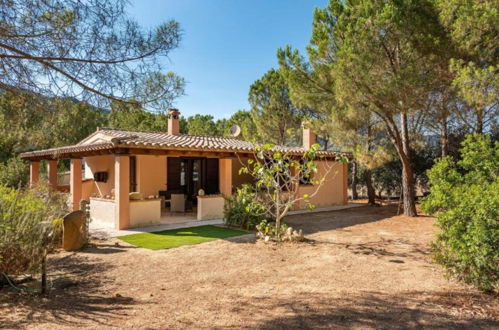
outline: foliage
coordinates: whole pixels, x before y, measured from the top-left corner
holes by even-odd
[[[0,163],[0,185],[16,188],[25,187],[27,184],[29,176],[29,167],[27,163],[22,160],[19,156],[15,156],[9,159],[4,163]]]
[[[250,112],[251,111],[239,110],[232,115],[228,120],[226,125],[227,129],[224,134],[224,136],[228,136],[228,130],[234,125],[238,125],[241,129],[241,134],[235,138],[248,141],[253,140],[256,131],[256,127]]]
[[[159,59],[166,56],[179,45],[181,37],[180,25],[172,19],[149,30],[145,30],[127,14],[126,0],[92,1],[60,0],[39,1],[35,0],[11,0],[2,2],[2,27],[0,31],[0,86],[11,91],[28,91],[48,96],[70,96],[107,104],[108,100],[127,100],[133,98],[144,104],[162,110],[169,106],[172,100],[183,93],[184,80],[166,69]]]
[[[226,202],[224,206],[224,220],[227,225],[240,227],[248,230],[250,229],[254,229],[256,225],[266,218],[265,208],[263,206],[258,200],[258,196],[253,187],[249,185],[245,184],[239,187],[233,196],[226,198]]]
[[[41,264],[47,253],[60,244],[62,225],[60,219],[67,210],[66,199],[65,195],[50,190],[45,186],[41,184],[34,189],[24,191],[0,186],[0,270],[9,275],[16,275],[26,273],[35,273],[39,271]]]
[[[269,222],[266,220],[262,220],[256,227],[257,231],[262,238],[268,237],[272,238],[276,238],[284,236],[288,228],[287,224],[283,222],[279,228],[277,228],[276,224],[271,222]]]
[[[294,106],[289,96],[288,87],[282,73],[278,70],[270,69],[263,77],[256,81],[250,86],[249,97],[249,102],[251,105],[251,113],[253,121],[256,127],[256,139],[260,142],[271,143],[281,145],[288,145],[293,143],[292,131],[299,128],[303,114],[302,110]]]
[[[450,68],[454,76],[452,82],[457,91],[467,104],[465,108],[476,115],[474,131],[482,134],[487,124],[491,125],[497,122],[499,107],[497,100],[499,96],[499,66],[497,62],[498,54],[499,30],[497,22],[499,21],[499,11],[496,0],[471,1],[451,0],[437,0],[436,4],[439,11],[439,17],[459,53],[455,54],[450,64]]]
[[[46,98],[30,93],[14,93],[6,92],[0,94],[0,183],[16,188],[25,184],[27,179],[28,167],[16,155],[21,152],[30,150],[56,147],[74,144],[94,132],[98,126],[106,126],[107,120],[105,112],[92,106],[85,102],[77,102],[71,99]]]
[[[129,101],[128,103],[120,102],[115,101],[111,103],[111,111],[109,115],[109,126],[112,128],[117,128],[125,130],[155,132],[165,132],[167,129],[167,116],[163,113],[154,113],[146,111],[137,103]]]
[[[487,291],[499,289],[499,193],[499,142],[492,143],[490,138],[482,135],[470,135],[462,144],[462,160],[455,162],[451,157],[446,157],[438,161],[428,173],[432,193],[424,200],[423,207],[425,211],[437,215],[437,225],[442,229],[433,245],[433,249],[435,260],[446,268],[449,274],[465,282]]]
[[[217,126],[212,115],[205,115],[197,114],[187,118],[187,128],[188,134],[195,135],[215,136],[219,135],[217,131]]]
[[[310,210],[315,207],[310,201],[317,193],[326,180],[326,176],[330,173],[332,167],[325,158],[318,153],[319,145],[315,144],[307,151],[300,155],[293,155],[288,152],[283,152],[276,148],[271,143],[255,147],[255,153],[253,157],[249,159],[247,165],[243,165],[240,169],[240,173],[250,174],[254,180],[259,202],[265,211],[266,216],[275,222],[276,231],[277,235],[280,235],[281,220],[285,217],[295,204],[303,201]],[[314,188],[311,192],[300,195],[298,189],[303,181],[309,182]],[[321,178],[317,176],[318,168],[316,161],[320,161],[323,170]],[[336,160],[346,161],[346,159],[339,158]]]

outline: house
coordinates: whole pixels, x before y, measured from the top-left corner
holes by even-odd
[[[30,161],[30,183],[35,185],[39,181],[40,161],[47,161],[48,183],[57,189],[57,162],[61,159],[70,159],[70,175],[69,182],[70,202],[73,210],[78,209],[81,199],[89,201],[92,219],[118,229],[123,229],[172,222],[188,218],[206,219],[223,217],[224,196],[230,196],[237,187],[252,180],[249,175],[239,175],[239,170],[248,159],[254,155],[254,147],[252,143],[231,138],[185,135],[179,133],[179,110],[170,109],[168,115],[168,133],[126,131],[115,129],[99,129],[75,145],[22,153],[21,158]],[[333,161],[338,153],[322,151],[323,156],[335,167],[327,174],[325,183],[311,201],[317,208],[347,203],[347,164]],[[303,144],[302,148],[277,146],[280,150],[300,155],[315,142],[315,136],[310,129],[303,128]],[[318,164],[319,176],[324,176],[326,160],[319,160]],[[301,185],[298,192],[303,194],[312,189],[310,185]],[[294,209],[303,209],[305,205],[296,204]],[[174,213],[175,209],[180,209],[183,213]]]

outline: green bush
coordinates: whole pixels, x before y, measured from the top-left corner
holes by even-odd
[[[0,163],[0,184],[6,186],[15,188],[26,187],[29,176],[29,165],[18,156],[9,159],[4,163]]]
[[[41,184],[33,189],[25,191],[18,190],[0,185],[0,271],[10,275],[39,272],[41,264],[47,253],[60,244],[61,232],[62,228],[60,219],[67,210],[66,197],[59,193],[51,191]]]
[[[462,145],[461,154],[462,159],[456,163],[450,156],[437,162],[432,169],[428,171],[429,183],[431,187],[431,194],[423,201],[423,209],[427,212],[435,214],[437,219],[436,223],[441,230],[432,246],[435,261],[444,266],[450,275],[458,279],[475,286],[484,291],[491,291],[499,289],[499,142],[492,143],[490,138],[479,135],[469,135]]]
[[[265,209],[257,200],[257,195],[251,185],[242,185],[231,198],[226,198],[226,202],[224,208],[224,220],[227,225],[240,227],[247,229],[255,229],[256,225],[266,218],[265,213]]]

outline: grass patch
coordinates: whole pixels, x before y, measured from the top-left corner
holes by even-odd
[[[249,234],[245,231],[209,225],[205,225],[203,226],[184,228],[147,233],[134,234],[117,237],[123,241],[136,246],[154,250],[174,248],[184,245],[192,245],[225,238]]]

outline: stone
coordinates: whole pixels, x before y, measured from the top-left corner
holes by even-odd
[[[78,210],[72,212],[68,214],[63,217],[63,249],[67,251],[72,251],[81,249],[85,245],[86,241],[86,216],[84,211]]]
[[[142,193],[138,192],[130,192],[129,195],[129,199],[132,200],[142,200],[143,198],[143,197]]]

